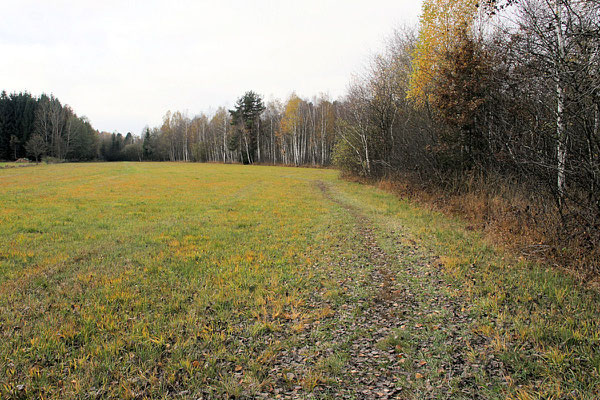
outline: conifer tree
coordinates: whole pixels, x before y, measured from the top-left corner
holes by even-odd
[[[234,110],[229,110],[232,117],[232,122],[235,132],[230,141],[229,146],[230,150],[236,150],[240,151],[243,163],[250,164],[257,161],[256,156],[258,137],[260,130],[260,116],[265,109],[262,99],[259,95],[252,91],[248,91],[241,97],[237,101]]]

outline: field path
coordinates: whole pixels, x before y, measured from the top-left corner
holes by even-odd
[[[355,219],[359,237],[361,237],[363,246],[361,253],[367,255],[370,266],[370,284],[375,295],[372,303],[358,318],[354,318],[355,312],[354,307],[347,307],[341,320],[350,325],[337,330],[336,340],[343,340],[343,335],[357,336],[349,341],[349,359],[347,363],[349,386],[344,385],[340,387],[340,393],[349,398],[359,392],[363,396],[375,398],[389,398],[399,393],[394,377],[400,370],[403,359],[392,351],[382,350],[375,345],[391,334],[393,330],[402,326],[400,309],[411,309],[413,305],[409,303],[412,295],[401,290],[394,274],[390,269],[390,265],[393,261],[391,256],[381,249],[374,235],[371,221],[357,208],[341,201],[333,195],[330,188],[322,182],[315,183],[326,199],[337,204],[348,212]],[[367,337],[355,334],[364,329],[369,330],[372,334]],[[404,299],[400,298],[402,294],[406,295]]]
[[[487,368],[490,377],[500,378],[502,365],[491,358],[485,366],[466,361],[465,350],[470,349],[484,356],[483,341],[470,341],[461,333],[469,328],[470,321],[460,300],[450,298],[445,291],[446,283],[437,275],[441,272],[435,265],[437,257],[424,254],[415,243],[407,247],[400,244],[401,254],[391,254],[380,246],[373,223],[358,207],[343,200],[324,182],[316,180],[315,184],[326,200],[332,202],[352,216],[361,248],[356,248],[356,260],[338,259],[341,274],[335,278],[348,296],[347,301],[337,307],[328,328],[316,325],[310,327],[307,331],[324,330],[328,333],[317,339],[311,334],[300,335],[292,348],[282,351],[273,366],[271,372],[282,376],[281,387],[285,387],[286,378],[293,378],[294,374],[282,372],[287,370],[304,371],[305,376],[311,365],[319,364],[317,359],[334,360],[343,353],[344,365],[334,380],[323,381],[315,380],[314,390],[307,398],[394,399],[482,398],[469,371],[473,368]],[[293,386],[286,390],[279,388],[274,390],[279,398],[306,398],[301,386]],[[402,263],[405,254],[410,258],[409,263]],[[461,390],[451,390],[450,381]],[[370,295],[366,298],[359,298],[365,291]],[[322,306],[318,300],[312,307]],[[450,352],[445,354],[437,354],[441,350]],[[266,392],[262,397],[270,397]]]
[[[458,219],[452,219],[373,187],[340,180],[334,170],[181,163],[80,163],[0,170],[0,367],[0,398],[12,399],[290,399],[516,399],[555,398],[596,400],[600,384],[600,315],[597,294],[583,291],[561,273],[519,260],[488,243]]]

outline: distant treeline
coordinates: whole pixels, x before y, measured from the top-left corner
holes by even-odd
[[[78,117],[69,106],[61,104],[57,98],[43,94],[39,97],[34,97],[28,93],[17,93],[7,94],[4,90],[0,95],[0,159],[9,160],[30,157],[36,159],[46,156],[61,160],[91,160],[97,158],[97,151],[98,135],[89,122],[85,117]]]
[[[518,186],[537,199],[526,209],[533,224],[543,224],[533,209],[545,206],[545,215],[558,214],[562,220],[553,230],[567,232],[590,251],[599,247],[600,212],[600,0],[491,0],[425,0],[418,31],[399,31],[389,40],[386,50],[373,57],[366,71],[354,78],[344,99],[333,101],[324,96],[306,99],[293,95],[283,102],[276,100],[266,102],[251,90],[239,98],[231,111],[221,107],[212,115],[200,114],[192,117],[180,112],[167,112],[160,127],[145,128],[141,135],[96,132],[86,120],[52,96],[2,93],[0,100],[0,159],[35,158],[46,156],[70,160],[135,160],[264,163],[295,165],[337,165],[345,174],[369,178],[402,176],[426,186],[461,191],[477,179],[486,183],[492,179]]]
[[[278,100],[269,101],[266,105],[258,94],[251,91],[239,98],[232,110],[220,108],[211,116],[201,114],[191,118],[179,112],[167,112],[160,127],[145,129],[143,136],[139,143],[139,151],[143,159],[179,161],[263,163],[294,165],[329,165],[335,140],[335,120],[339,103],[330,101],[326,96],[315,97],[312,101],[304,100],[293,94],[284,104]]]
[[[116,161],[142,161],[142,141],[130,133],[125,134],[100,132],[94,129],[86,117],[80,117],[67,105],[63,105],[55,96],[43,94],[37,98],[26,92],[7,94],[4,90],[0,95],[0,160],[14,160],[25,158],[37,160],[45,159],[55,161],[89,161],[93,160]]]
[[[330,101],[326,96],[315,97],[312,101],[304,100],[293,94],[284,105],[278,99],[264,104],[262,98],[254,92],[248,92],[239,99],[232,111],[221,107],[211,116],[202,113],[191,118],[179,112],[167,112],[160,127],[145,128],[140,136],[96,131],[85,117],[78,117],[70,107],[62,104],[56,97],[44,95],[34,97],[28,93],[2,93],[0,99],[0,159],[11,160],[28,157],[37,160],[47,157],[57,160],[81,161],[92,160],[117,161],[174,161],[264,163],[295,165],[329,165],[335,140],[335,128],[336,110],[340,103]]]
[[[220,108],[211,117],[203,114],[191,117],[180,112],[167,112],[161,126],[146,129],[141,139],[133,139],[137,150],[125,153],[140,159],[317,165],[335,164],[348,174],[366,177],[378,177],[402,174],[413,176],[419,181],[454,187],[477,176],[498,176],[546,193],[561,206],[568,199],[598,215],[600,204],[600,1],[562,0],[509,0],[501,1],[453,0],[425,0],[418,32],[407,30],[397,32],[388,42],[386,50],[374,56],[366,70],[352,80],[346,96],[334,102],[323,95],[309,100],[293,95],[283,102],[275,100],[266,103],[255,92],[248,92],[238,99],[233,110]],[[600,223],[595,217],[586,223]]]

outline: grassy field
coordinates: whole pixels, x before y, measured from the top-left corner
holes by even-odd
[[[24,163],[8,162],[4,162],[0,161],[0,169],[7,168],[21,167],[28,166],[33,166],[36,164],[32,163]]]
[[[579,288],[566,277],[544,266],[535,266],[494,249],[461,222],[422,209],[375,188],[339,180],[334,170],[175,163],[88,163],[0,169],[0,398],[432,398],[597,399],[600,392],[600,296]]]

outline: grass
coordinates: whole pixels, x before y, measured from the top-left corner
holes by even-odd
[[[9,168],[23,167],[28,166],[33,166],[38,164],[34,162],[27,163],[9,162],[1,162],[0,160],[0,169]]]
[[[462,303],[471,320],[468,332],[463,330],[463,334],[484,339],[486,345],[480,351],[500,359],[506,367],[505,379],[507,386],[500,391],[502,397],[514,399],[597,399],[600,388],[600,297],[596,291],[582,288],[572,277],[547,266],[534,264],[496,249],[459,219],[453,219],[436,212],[416,208],[414,203],[397,199],[385,191],[373,190],[366,195],[362,185],[352,184],[344,189],[348,200],[364,208],[379,227],[381,244],[389,251],[401,254],[402,249],[388,232],[403,232],[404,241],[416,241],[421,249],[418,253],[432,255],[449,287],[442,292]],[[418,321],[431,327],[444,321],[437,315],[432,322],[422,317]],[[430,296],[439,295],[440,291],[427,288],[422,292]],[[482,372],[478,378],[489,381],[491,377]],[[438,353],[445,353],[441,341],[438,345]],[[394,343],[396,339],[390,338],[389,342]]]
[[[536,260],[543,263],[556,264],[565,269],[583,284],[591,288],[600,289],[600,232],[594,224],[596,217],[593,213],[594,206],[586,206],[586,200],[567,199],[560,210],[553,194],[538,187],[529,187],[527,183],[517,183],[504,177],[492,175],[482,176],[475,175],[466,180],[453,182],[444,188],[432,183],[427,184],[403,175],[397,176],[393,179],[382,179],[377,186],[402,196],[407,196],[421,204],[450,215],[458,216],[468,221],[470,229],[484,232],[488,240],[506,247],[514,253],[518,252],[531,260]]]
[[[333,222],[318,193],[311,185],[311,179],[333,179],[336,173],[328,171],[189,164],[86,164],[41,166],[37,168],[2,171],[1,179],[0,250],[0,321],[2,325],[0,389],[4,395],[17,395],[24,386],[31,397],[77,397],[92,391],[115,397],[156,396],[194,386],[217,385],[233,372],[236,363],[247,363],[264,345],[259,341],[242,344],[241,354],[233,338],[257,337],[278,328],[285,314],[300,307],[311,288],[310,256],[330,237],[324,228]],[[266,373],[257,367],[257,380],[263,380]]]
[[[356,222],[339,204],[326,200],[314,182],[325,182],[338,198],[362,211],[372,221],[380,246],[398,261],[389,266],[400,281],[414,288],[420,308],[408,317],[411,323],[376,344],[379,349],[401,353],[406,360],[404,378],[397,380],[407,398],[417,398],[443,379],[440,369],[455,350],[447,344],[448,331],[455,328],[465,339],[481,338],[482,345],[464,354],[468,362],[477,365],[483,356],[501,361],[507,374],[500,379],[478,369],[473,373],[474,389],[485,398],[562,398],[593,399],[600,390],[600,318],[598,294],[582,289],[558,271],[527,263],[495,249],[461,222],[424,209],[378,189],[339,180],[333,170],[175,163],[49,164],[34,168],[0,169],[0,398],[180,398],[252,396],[282,387],[317,393],[319,388],[351,382],[345,367],[350,357],[344,343],[334,343],[330,332],[346,323],[336,318],[346,305],[371,299],[377,289],[362,284],[350,293],[340,284],[342,276],[354,271],[343,264],[359,247],[361,238],[355,234]],[[303,368],[273,372],[280,355],[301,345],[303,340],[313,341],[301,351],[311,359]],[[446,327],[451,311],[431,304],[431,299],[442,296],[459,305],[469,317],[457,327]],[[442,283],[431,284],[430,272],[439,271]],[[406,271],[416,265],[420,274],[408,275]],[[450,383],[458,394],[461,382]],[[355,312],[369,313],[368,305]]]

